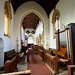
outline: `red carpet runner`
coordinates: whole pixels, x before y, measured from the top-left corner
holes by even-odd
[[[31,70],[32,74],[30,75],[52,75],[51,71],[47,68],[47,67],[42,61],[40,57],[36,54],[35,53],[32,49],[29,49],[29,62],[27,66],[27,68]]]

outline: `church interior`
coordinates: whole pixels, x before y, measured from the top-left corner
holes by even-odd
[[[0,75],[75,75],[75,0],[0,0]]]

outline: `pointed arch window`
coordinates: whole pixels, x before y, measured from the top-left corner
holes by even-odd
[[[54,8],[53,16],[52,17],[53,29],[53,38],[55,38],[55,30],[57,30],[61,27],[59,27],[60,23],[59,17],[60,19],[60,13],[58,9]]]
[[[5,2],[4,11],[4,35],[10,37],[11,33],[10,35],[11,31],[11,20],[12,18],[11,7],[10,1],[11,2],[10,0]]]

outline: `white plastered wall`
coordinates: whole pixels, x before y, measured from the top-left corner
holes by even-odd
[[[49,32],[50,36],[50,48],[56,49],[56,38],[53,38],[53,26],[52,21],[52,17],[54,10],[51,11],[53,12],[51,12],[49,17],[50,23],[49,21],[50,25],[50,34]]]
[[[14,32],[15,32],[14,35],[14,39],[18,37],[19,41],[19,50],[21,48],[20,43],[20,30],[21,22],[21,18],[22,20],[26,12],[27,15],[27,11],[29,14],[30,11],[33,12],[31,11],[36,12],[41,16],[42,20],[43,19],[44,24],[44,28],[45,42],[45,48],[47,48],[46,41],[48,40],[46,39],[48,36],[47,32],[48,34],[48,18],[46,13],[44,9],[38,4],[33,1],[28,1],[30,2],[27,2],[21,5],[17,10],[15,14],[15,19]],[[13,45],[16,45],[16,41],[15,44]],[[15,46],[15,48],[16,48],[16,47]]]
[[[12,8],[12,20],[11,20],[11,38],[8,38],[8,37],[4,36],[4,5],[5,5],[5,3],[7,0],[0,0],[0,4],[1,6],[0,6],[0,38],[3,39],[3,42],[4,42],[4,50],[3,50],[3,54],[4,54],[4,52],[11,50],[11,49],[14,49],[14,41],[13,41],[13,24],[14,24],[14,14],[13,14],[13,9],[12,6],[11,7]],[[3,58],[2,58],[2,62],[4,62],[4,55],[2,56]],[[2,54],[0,54],[0,55],[2,55]],[[0,52],[0,53],[2,53]],[[0,56],[1,57],[1,56]],[[0,61],[1,61],[1,60]]]
[[[35,35],[37,36],[35,37],[39,36],[40,33],[42,37],[43,29],[43,24],[40,20],[39,23],[37,26]]]
[[[56,7],[60,12],[60,29],[63,30],[64,28],[64,26],[62,24],[66,25],[65,26],[70,23],[75,23],[75,0],[60,0],[56,6]],[[56,48],[56,39],[53,39],[53,29],[52,18],[53,10],[50,14],[50,48]],[[62,38],[65,37],[64,35]]]
[[[60,12],[60,21],[61,29],[65,27],[62,26],[62,22],[65,26],[66,25],[70,23],[75,23],[75,0],[60,0],[56,7]]]
[[[39,37],[40,34],[42,38],[43,32],[43,24],[40,20],[39,23],[37,26],[35,33],[35,42],[36,40],[36,38]],[[37,44],[36,42],[34,43]]]

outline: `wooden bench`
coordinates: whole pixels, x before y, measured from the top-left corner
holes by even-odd
[[[16,55],[13,59],[9,60],[8,59],[5,63],[5,73],[10,73],[15,71],[16,69],[17,71],[17,62]]]
[[[11,49],[13,50],[10,50],[6,52],[4,52],[4,62],[8,61],[6,60],[11,60],[15,55],[15,49]]]
[[[38,49],[44,50],[44,47],[42,46],[37,45],[33,45],[32,47],[36,53],[38,53]]]
[[[36,52],[36,49],[37,45],[33,45],[32,47],[35,52]]]
[[[38,49],[38,54],[43,60],[43,57],[44,51],[40,49]]]

